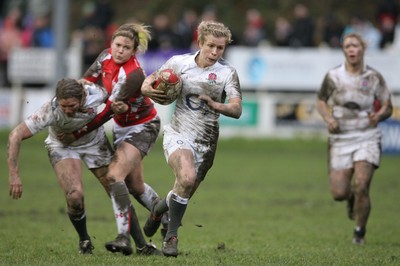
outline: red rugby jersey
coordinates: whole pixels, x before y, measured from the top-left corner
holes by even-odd
[[[142,95],[140,89],[135,92],[127,93],[123,90],[132,89],[124,85],[130,73],[138,70],[142,71],[140,64],[135,56],[123,64],[116,64],[112,58],[111,52],[111,48],[110,48],[102,52],[86,73],[84,76],[85,79],[94,83],[99,83],[101,82],[109,94],[115,98],[122,94],[123,95],[129,94],[133,96],[128,99],[123,99],[129,106],[129,110],[123,114],[113,115],[110,105],[111,105],[111,100],[107,101],[106,106],[102,112],[97,115],[95,119],[77,132],[74,132],[75,137],[79,137],[89,132],[102,125],[112,117],[117,124],[123,127],[140,124],[148,121],[154,118],[158,114],[153,103],[149,98]]]

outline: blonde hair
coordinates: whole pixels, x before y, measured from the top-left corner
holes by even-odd
[[[131,39],[134,43],[134,48],[133,46],[134,51],[138,51],[144,53],[147,49],[149,40],[151,40],[151,34],[150,36],[149,26],[147,26],[143,24],[131,23],[121,25],[112,35],[112,39],[113,41],[116,37],[121,36]]]
[[[198,26],[197,30],[198,32],[198,42],[202,44],[203,42],[204,44],[206,36],[211,35],[218,38],[223,36],[226,40],[226,44],[228,44],[232,42],[232,36],[231,32],[228,27],[227,27],[222,23],[214,21],[202,21]]]
[[[342,48],[343,50],[343,45],[345,40],[348,38],[353,38],[357,39],[360,43],[364,51],[367,49],[367,43],[363,37],[359,34],[355,32],[351,32],[347,34],[345,34],[342,38]]]

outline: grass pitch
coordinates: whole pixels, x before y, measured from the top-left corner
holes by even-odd
[[[100,185],[88,170],[84,171],[85,202],[87,211],[88,228],[95,247],[94,256],[80,256],[77,251],[78,238],[67,216],[64,197],[49,162],[43,143],[46,134],[40,134],[23,142],[20,157],[20,174],[25,189],[21,200],[12,200],[8,194],[8,173],[6,163],[7,132],[0,132],[0,166],[2,177],[0,188],[0,265],[400,265],[400,211],[398,203],[400,199],[399,157],[383,155],[381,167],[375,174],[371,187],[372,209],[367,230],[367,245],[357,247],[351,243],[354,222],[347,219],[345,204],[332,201],[328,190],[326,148],[326,140],[272,140],[229,139],[220,141],[215,162],[206,179],[190,202],[179,232],[179,257],[174,258],[127,256],[106,252],[104,243],[114,238],[117,233],[111,203]],[[171,171],[164,161],[160,140],[145,160],[145,179],[163,198],[172,186],[174,180]],[[147,211],[132,199],[142,225],[147,217]],[[151,240],[160,248],[162,240],[158,232]]]

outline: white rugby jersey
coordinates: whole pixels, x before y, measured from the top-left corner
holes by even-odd
[[[333,117],[338,121],[340,130],[343,132],[355,130],[366,130],[369,126],[369,121],[368,114],[375,111],[374,106],[375,99],[382,103],[390,98],[390,94],[385,81],[380,73],[367,65],[365,65],[361,75],[353,75],[345,70],[345,64],[341,65],[330,70],[326,75],[318,94],[318,99],[325,101],[329,101],[329,105],[332,107]]]
[[[174,130],[190,140],[201,142],[217,142],[219,131],[219,113],[213,111],[203,102],[198,99],[198,95],[205,94],[212,98],[214,101],[224,103],[226,99],[237,98],[242,97],[238,75],[235,69],[222,59],[211,66],[206,68],[200,68],[195,61],[195,57],[199,52],[173,56],[159,69],[171,68],[180,75],[182,82],[182,90],[175,103],[176,104],[170,125]]]
[[[59,106],[55,97],[41,106],[38,110],[27,118],[25,122],[32,134],[35,134],[49,126],[49,135],[45,141],[46,145],[51,143],[61,147],[65,146],[57,139],[57,134],[62,133],[70,133],[81,128],[93,119],[97,113],[97,108],[109,97],[105,89],[94,84],[84,86],[86,94],[84,106],[75,115],[75,117],[70,117],[66,116]],[[93,131],[73,142],[68,146],[79,146],[83,147],[86,145],[92,145],[93,141],[97,142],[103,135],[104,130],[102,126],[98,129]]]

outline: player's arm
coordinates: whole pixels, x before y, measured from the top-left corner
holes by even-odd
[[[111,108],[114,114],[123,114],[121,113],[131,112],[131,107],[129,103],[130,99],[137,96],[140,92],[141,87],[145,77],[144,71],[140,68],[133,71],[128,75],[126,80],[120,86],[117,93],[115,92],[114,100],[112,100]]]
[[[102,68],[102,63],[101,63],[103,60],[108,54],[108,49],[105,49],[100,53],[94,62],[86,71],[83,76],[83,78],[87,80],[95,83],[101,78]]]
[[[390,98],[382,102],[380,102],[380,107],[377,112],[369,114],[370,124],[372,127],[376,127],[379,122],[387,119],[392,115],[393,109],[392,103]]]
[[[137,68],[128,75],[126,81],[121,85],[121,89],[116,97],[116,101],[121,101],[126,102],[133,97],[140,93],[141,88],[143,83],[145,79],[145,75],[142,69],[141,68]]]
[[[73,132],[75,139],[77,139],[90,132],[96,129],[105,123],[112,118],[115,114],[119,114],[123,113],[128,112],[130,107],[127,103],[129,99],[133,97],[140,89],[142,84],[145,77],[142,69],[138,68],[130,73],[125,81],[122,85],[116,97],[114,102],[108,100],[105,107],[102,112],[97,115],[94,119],[82,128],[78,130]]]
[[[167,96],[164,91],[154,89],[153,86],[157,79],[157,70],[150,75],[145,78],[141,87],[141,91],[142,95],[146,96],[158,103],[161,103],[167,100]]]
[[[108,100],[104,109],[98,114],[96,116],[93,120],[80,129],[73,132],[72,133],[75,139],[74,140],[78,139],[83,136],[96,129],[100,127],[114,116],[114,112],[112,110],[111,106],[112,102]],[[63,143],[66,144],[66,140],[64,141],[63,139]]]
[[[229,117],[239,119],[242,113],[242,101],[241,96],[239,79],[236,71],[232,71],[230,75],[228,75],[226,81],[225,90],[228,96],[228,101],[227,103],[215,101],[208,95],[204,94],[200,95],[199,99],[207,104],[208,107],[214,111]]]
[[[328,74],[327,74],[324,79],[320,89],[317,95],[316,108],[318,112],[326,124],[327,124],[328,130],[331,133],[339,133],[339,125],[335,118],[333,116],[329,106],[327,102],[328,102],[329,98],[332,93],[334,86],[333,81],[330,79]]]
[[[199,95],[199,99],[203,101],[207,104],[208,107],[214,111],[229,117],[236,118],[236,119],[240,118],[242,111],[242,100],[240,97],[232,98],[228,100],[228,103],[222,103],[214,101],[207,95]]]
[[[20,148],[23,140],[27,139],[33,136],[33,135],[27,126],[25,122],[22,122],[10,132],[8,140],[7,153],[7,161],[9,173],[9,195],[14,199],[19,199],[22,195],[23,189],[21,180],[19,176],[18,163]]]

